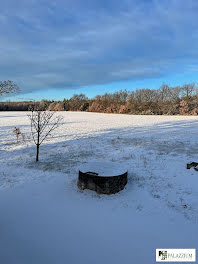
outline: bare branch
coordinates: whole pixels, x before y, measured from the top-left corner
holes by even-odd
[[[53,124],[50,128],[46,133],[42,139],[41,140],[40,144],[42,144],[42,143],[47,137],[48,136],[50,135],[52,131],[56,129],[58,126],[59,128],[60,123],[63,118],[60,116],[56,118],[57,119],[53,121]]]
[[[1,95],[6,94],[18,92],[20,91],[20,89],[13,81],[9,80],[7,81],[0,81],[0,96],[3,96]]]
[[[33,109],[31,114],[27,114],[27,115],[31,122],[31,132],[33,140],[37,147],[36,161],[38,161],[39,151],[39,147],[43,142],[51,133],[53,131],[59,126],[62,119],[63,119],[62,116],[56,116],[54,119],[53,117],[55,113],[53,112],[45,111],[41,111],[38,109]]]

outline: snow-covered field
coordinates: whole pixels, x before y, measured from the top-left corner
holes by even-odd
[[[192,161],[198,161],[198,117],[164,116],[139,116],[70,112],[61,112],[64,118],[62,124],[40,148],[40,163],[35,163],[35,153],[36,149],[30,138],[30,130],[29,121],[25,112],[0,112],[0,245],[0,264],[107,264],[130,264],[134,263],[147,264],[155,263],[155,248],[198,248],[198,172],[192,170],[186,170],[186,163]],[[90,161],[108,161],[120,163],[120,167],[128,167],[129,180],[125,189],[121,192],[114,195],[99,195],[89,190],[81,191],[77,189],[76,183],[79,166]],[[15,126],[19,127],[25,135],[26,140],[17,142],[12,132]]]

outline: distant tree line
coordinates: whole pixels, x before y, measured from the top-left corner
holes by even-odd
[[[65,99],[62,101],[55,101],[43,100],[39,102],[0,102],[0,111],[26,111],[30,110],[35,106],[42,110],[57,111],[85,111],[89,112],[112,113],[137,114],[148,115],[198,115],[198,86],[194,83],[190,83],[182,86],[170,87],[164,83],[159,89],[154,90],[152,89],[139,89],[135,91],[129,91],[123,90],[113,93],[106,93],[103,95],[98,95],[91,99],[82,94],[75,94],[69,99]]]

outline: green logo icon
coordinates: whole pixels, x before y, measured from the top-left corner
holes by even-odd
[[[167,251],[159,251],[159,258],[161,255],[161,260],[166,260],[167,258]]]

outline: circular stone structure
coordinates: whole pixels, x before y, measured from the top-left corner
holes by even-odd
[[[123,167],[123,165],[112,162],[91,162],[89,163],[83,164],[83,165],[79,167],[79,172],[77,185],[79,189],[83,190],[85,189],[89,189],[95,191],[100,194],[113,194],[118,192],[124,189],[124,188],[127,183],[127,179],[128,173],[127,169]]]

